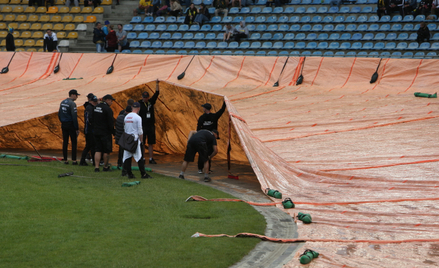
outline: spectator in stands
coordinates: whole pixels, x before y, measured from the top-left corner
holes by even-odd
[[[48,29],[46,32],[46,33],[43,38],[44,38],[44,44],[43,48],[44,52],[48,51],[49,52],[55,52],[58,50],[57,43],[57,37],[55,33],[50,30],[52,29]]]
[[[242,8],[242,4],[241,0],[232,0],[232,7],[236,7],[239,6],[240,10]]]
[[[229,41],[233,34],[234,30],[234,29],[231,24],[226,24],[225,32],[224,34],[223,41]]]
[[[389,4],[390,6],[389,0],[378,0],[377,5],[377,14],[380,19],[382,16],[383,15],[390,15],[388,14],[388,10]]]
[[[403,0],[390,0],[390,4],[387,9],[387,14],[390,15],[394,12],[398,11],[402,17],[403,15],[404,17],[403,10]]]
[[[49,5],[51,6],[54,6],[55,4],[54,5],[54,0],[45,0],[46,11],[47,9],[48,11]]]
[[[43,6],[43,0],[29,0],[28,5],[29,6],[34,6],[36,4],[39,6],[37,7]]]
[[[194,21],[196,23],[200,25],[200,28],[204,23],[208,23],[210,20],[210,14],[208,9],[204,3],[201,3],[201,7],[198,11],[198,13],[195,18]]]
[[[417,42],[420,44],[424,42],[429,42],[430,40],[430,33],[429,29],[426,24],[425,22],[421,22],[420,25],[420,27],[417,32]]]
[[[432,4],[431,13],[433,15],[437,15],[435,16],[439,15],[439,0],[432,0]]]
[[[193,23],[196,16],[198,12],[198,11],[195,6],[195,4],[191,3],[189,9],[187,10],[185,19],[184,23],[190,25]]]
[[[8,33],[6,37],[6,50],[9,51],[15,51],[15,43],[13,34],[14,30],[13,28],[9,27],[8,29]]]
[[[160,4],[158,5],[160,5],[158,10],[156,14],[158,15],[156,16],[163,16],[167,14],[168,8],[169,7],[168,2],[167,0],[162,0]]]
[[[106,36],[101,27],[102,27],[100,22],[97,22],[94,29],[93,34],[93,43],[97,44],[96,45],[96,49],[98,53],[103,52],[105,52],[104,45],[105,47],[105,36]]]
[[[275,7],[280,7],[281,5],[281,1],[279,0],[267,0],[266,5],[266,7],[268,7],[272,6],[273,2],[275,5]]]
[[[70,7],[71,3],[71,0],[66,0],[65,5],[68,7]],[[78,7],[79,5],[79,1],[77,0],[73,0],[74,6]]]
[[[122,24],[118,24],[118,32],[117,30],[116,34],[118,41],[118,47],[119,51],[122,51],[122,48],[126,46],[127,44],[127,33],[123,28]]]
[[[149,6],[149,3],[148,5],[147,0],[140,0],[139,3],[138,7],[133,10],[134,17],[135,16],[139,15],[137,14],[141,14],[145,12],[146,12],[146,11]]]
[[[87,7],[93,5],[95,7],[96,7],[101,4],[101,0],[84,0],[84,7]]]
[[[105,24],[103,28],[102,26],[102,29],[106,36],[107,35],[109,34],[109,30],[108,25],[109,27],[110,23],[107,19],[104,23]]]
[[[331,7],[335,6],[340,7],[342,1],[340,0],[332,0],[330,1],[330,5]]]
[[[219,14],[223,13],[225,18],[228,14],[228,9],[229,1],[227,0],[215,0],[214,4],[215,10],[215,16],[219,16]]]
[[[160,8],[160,0],[152,0],[152,4],[151,2],[152,8],[152,13],[155,14]]]
[[[427,16],[431,11],[432,4],[432,0],[422,0],[419,4],[418,8],[416,13],[419,15],[420,14]]]
[[[234,28],[233,36],[234,34],[234,40],[238,42],[239,43],[242,38],[247,38],[249,34],[248,28],[246,27],[245,22],[246,21],[242,21],[239,23],[241,24]]]
[[[116,35],[116,31],[115,33],[114,28],[112,25],[109,25],[109,28],[110,30],[107,36],[106,37],[107,45],[107,49],[105,49],[109,52],[115,52],[115,51],[118,47],[118,39]]]
[[[170,15],[174,16],[178,16],[182,10],[182,6],[180,4],[178,0],[171,0],[170,3]]]
[[[416,8],[417,4],[417,0],[406,0],[404,1],[404,5],[403,12],[404,10],[404,15],[415,15],[413,13]]]

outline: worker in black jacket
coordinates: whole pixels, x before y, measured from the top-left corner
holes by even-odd
[[[98,103],[98,101],[97,97],[92,93],[87,94],[88,101],[84,103],[84,132],[86,140],[86,144],[84,149],[82,153],[81,159],[79,165],[82,166],[87,166],[89,165],[85,162],[88,153],[91,152],[91,154],[93,162],[93,167],[94,165],[95,159],[94,161],[95,148],[94,137],[93,132],[92,123],[90,119],[93,112],[94,108]]]
[[[218,121],[224,112],[226,108],[226,103],[224,102],[221,109],[217,112],[215,113],[211,113],[212,106],[208,102],[202,105],[204,114],[200,116],[198,120],[197,127],[197,131],[201,130],[202,129],[206,129],[211,131],[215,129],[216,131],[218,128]],[[203,173],[204,163],[200,156],[198,159],[198,173],[201,174]],[[210,167],[211,169],[211,161],[209,158],[209,172],[211,172]],[[210,154],[213,152],[209,151],[208,153]],[[210,147],[207,149],[211,149]]]
[[[15,43],[13,34],[14,30],[13,28],[9,27],[8,29],[8,33],[6,37],[6,50],[9,51],[15,51]]]
[[[99,172],[99,165],[101,157],[103,155],[104,165],[103,171],[110,171],[109,160],[109,156],[112,151],[112,136],[114,133],[114,121],[113,112],[110,107],[115,99],[110,95],[108,94],[103,97],[103,101],[97,105],[94,109],[92,117],[92,123],[94,134],[96,150],[95,155],[95,172]]]
[[[116,144],[119,144],[119,140],[122,135],[124,132],[124,120],[127,114],[132,112],[132,106],[127,106],[126,109],[122,110],[120,114],[118,116],[116,120],[115,133],[115,140]],[[120,146],[119,145],[117,168],[120,169],[123,167],[123,161],[122,161],[124,149]],[[123,177],[126,173],[123,169],[122,174]]]
[[[69,140],[69,136],[72,144],[72,164],[77,165],[76,157],[77,145],[77,137],[79,134],[79,130],[77,118],[77,107],[75,102],[80,94],[75,89],[69,90],[69,97],[61,102],[58,114],[58,117],[61,123],[63,142],[63,159],[65,164],[69,164],[67,157],[67,152]]]
[[[139,115],[142,119],[143,137],[143,143],[145,146],[146,151],[146,136],[148,140],[149,164],[157,164],[153,158],[153,145],[156,144],[155,122],[154,107],[159,95],[159,81],[157,78],[156,83],[156,91],[152,97],[146,91],[142,93],[142,100],[139,101],[141,107],[140,108]]]

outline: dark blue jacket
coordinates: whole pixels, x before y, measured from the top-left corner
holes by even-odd
[[[58,115],[60,122],[64,123],[69,122],[73,122],[73,123],[75,130],[79,130],[78,126],[77,115],[77,108],[75,103],[71,98],[67,98],[61,102],[59,110]]]

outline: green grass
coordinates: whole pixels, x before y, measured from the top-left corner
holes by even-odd
[[[251,250],[260,240],[253,238],[190,238],[196,231],[208,234],[250,232],[263,234],[265,227],[265,220],[249,204],[234,202],[183,202],[191,195],[200,195],[207,198],[232,197],[222,192],[196,183],[154,174],[153,180],[142,180],[140,185],[132,187],[121,187],[122,183],[130,180],[120,176],[119,172],[94,173],[92,167],[67,166],[57,162],[29,163],[23,160],[0,159],[0,267],[227,267],[237,262]],[[56,175],[71,171],[76,175],[88,177],[68,177],[58,178]]]

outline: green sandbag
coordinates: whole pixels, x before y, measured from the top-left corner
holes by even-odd
[[[269,196],[279,199],[283,198],[282,197],[282,193],[281,193],[277,190],[272,189],[268,188],[266,190],[266,194]]]
[[[313,259],[318,257],[319,255],[319,253],[308,249],[300,256],[300,263],[303,264],[307,264],[311,262],[312,260]]]
[[[290,198],[285,198],[283,202],[282,203],[282,204],[285,209],[294,208],[295,206],[295,205]]]
[[[298,215],[298,219],[302,221],[303,223],[308,224],[312,222],[312,218],[310,214],[307,214],[299,212]]]
[[[417,92],[415,92],[414,95],[416,97],[432,98],[437,98],[437,93],[432,94]]]
[[[29,158],[26,156],[22,157],[24,156],[7,155],[1,155],[2,158],[16,159],[19,160],[26,160]]]
[[[134,181],[132,182],[126,182],[122,184],[122,187],[129,187],[137,185],[141,184],[140,183],[140,181]]]
[[[152,169],[147,167],[145,167],[145,171],[148,172],[152,172]],[[139,170],[138,166],[134,166],[133,168],[132,166],[132,170],[137,171]],[[117,170],[118,169],[117,166],[111,166],[112,171],[113,170]]]

